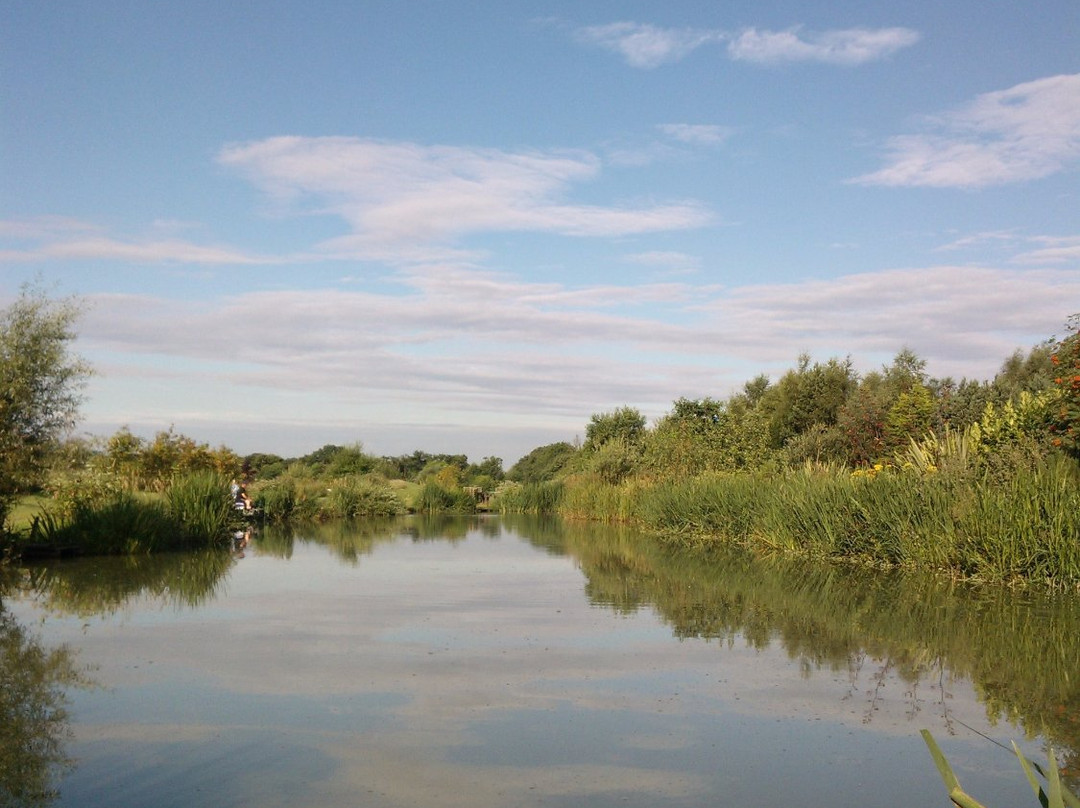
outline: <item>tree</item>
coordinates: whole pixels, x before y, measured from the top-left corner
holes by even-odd
[[[569,442],[558,442],[535,448],[516,462],[507,473],[507,477],[514,481],[524,483],[537,483],[551,481],[564,469],[578,451]]]
[[[1053,380],[1056,390],[1056,399],[1054,403],[1050,429],[1052,445],[1063,450],[1074,457],[1080,460],[1080,314],[1074,314],[1069,318],[1068,327],[1072,333],[1056,344],[1051,359],[1056,375]]]
[[[20,298],[0,313],[0,527],[16,494],[39,481],[48,452],[65,433],[74,426],[81,399],[81,390],[90,370],[88,365],[69,351],[70,344],[75,338],[74,326],[81,309],[73,300],[53,301],[36,287],[24,286]]]
[[[833,358],[824,364],[818,363],[811,365],[809,355],[803,354],[799,356],[797,368],[786,372],[777,383],[764,391],[760,399],[760,405],[769,418],[769,429],[773,447],[779,449],[790,439],[817,424],[829,427],[836,424],[842,408],[858,383],[850,359],[841,360]]]
[[[694,400],[682,398],[675,401],[672,409],[645,438],[645,463],[654,473],[672,477],[688,477],[708,471],[726,471],[752,469],[760,466],[768,456],[768,427],[764,415],[747,405],[745,397],[737,395],[727,403],[708,398]]]
[[[609,413],[600,413],[592,415],[590,422],[586,427],[586,438],[584,449],[592,451],[598,450],[604,443],[616,438],[623,440],[631,448],[639,447],[645,431],[646,418],[636,409],[626,406]]]

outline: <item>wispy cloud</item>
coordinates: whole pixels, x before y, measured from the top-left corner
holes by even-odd
[[[797,27],[782,31],[772,31],[750,28],[733,37],[727,46],[730,57],[735,60],[766,64],[775,64],[789,62],[812,62],[848,66],[852,66],[882,59],[903,48],[910,47],[920,40],[919,32],[901,27],[874,29],[857,28],[804,34]]]
[[[615,236],[698,227],[710,221],[710,213],[696,202],[675,202],[647,207],[570,204],[563,199],[573,184],[597,178],[602,166],[598,157],[585,151],[510,152],[502,150],[414,144],[343,137],[278,137],[226,147],[219,155],[220,163],[240,171],[281,202],[341,216],[348,224],[352,234],[324,245],[325,250],[350,251],[359,256],[425,245],[446,244],[468,234],[484,232],[532,231],[574,236]]]
[[[348,400],[355,411],[378,401],[383,418],[463,422],[485,412],[526,422],[555,415],[582,418],[602,407],[634,402],[662,412],[677,395],[724,394],[757,372],[789,366],[800,349],[821,356],[849,354],[868,369],[907,344],[928,361],[932,373],[987,378],[1016,347],[1030,345],[1056,331],[1067,314],[1061,301],[1080,299],[1080,276],[1077,272],[940,266],[856,274],[833,279],[724,288],[683,283],[581,286],[523,281],[510,275],[442,267],[411,270],[402,276],[405,294],[324,289],[248,292],[200,303],[118,295],[95,295],[81,335],[87,346],[111,356],[160,357],[173,374],[197,366],[201,385],[211,384],[204,362],[221,363],[223,345],[230,345],[228,382],[296,396],[319,397],[319,409],[334,400]],[[132,373],[145,372],[134,359]]]
[[[854,178],[853,182],[869,185],[973,188],[1038,179],[1065,169],[1080,158],[1080,74],[1048,77],[983,94],[963,107],[928,120],[928,133],[895,136],[887,142],[887,165],[880,170]]]
[[[764,64],[807,62],[852,66],[882,59],[919,41],[921,35],[912,29],[896,27],[874,29],[860,28],[805,32],[798,26],[781,31],[760,30],[752,27],[735,33],[718,29],[664,28],[645,23],[624,21],[604,25],[579,28],[574,33],[579,42],[598,46],[619,54],[633,67],[651,69],[667,63],[681,60],[704,45],[727,43],[727,55],[733,60]]]
[[[672,124],[662,124],[657,127],[662,133],[680,142],[697,145],[720,145],[730,138],[734,131],[731,127],[717,125],[674,123]]]
[[[1071,237],[1038,237],[1031,240],[1044,245],[1036,249],[1020,253],[1012,259],[1017,263],[1028,264],[1056,264],[1075,263],[1080,264],[1080,235]]]
[[[146,241],[123,241],[102,236],[87,238],[69,238],[67,231],[59,232],[47,230],[38,233],[34,238],[57,239],[26,248],[0,250],[0,262],[30,262],[56,260],[111,260],[138,263],[176,263],[206,265],[257,265],[283,262],[283,258],[257,255],[221,246],[202,245],[174,239]]]
[[[679,61],[706,43],[722,41],[726,36],[720,31],[689,28],[675,29],[658,27],[649,24],[625,21],[578,29],[574,34],[579,41],[601,47],[619,54],[633,67],[651,69],[669,62]]]
[[[649,251],[645,252],[626,255],[624,259],[632,263],[658,268],[669,274],[688,274],[700,271],[701,261],[699,257],[676,251]]]

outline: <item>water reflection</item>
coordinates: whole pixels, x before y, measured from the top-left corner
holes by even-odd
[[[48,648],[15,620],[0,603],[0,805],[13,807],[46,806],[57,797],[55,781],[59,772],[72,765],[64,750],[70,734],[66,705],[67,688],[85,684],[87,680],[76,668],[71,651],[66,647]]]
[[[554,805],[588,792],[593,805],[645,789],[652,797],[690,806],[696,793],[716,793],[716,772],[684,763],[707,741],[752,760],[757,750],[739,748],[744,719],[733,717],[735,666],[756,664],[746,647],[767,661],[787,656],[808,683],[822,683],[862,722],[877,730],[885,686],[902,683],[907,736],[930,724],[936,733],[957,727],[949,694],[957,676],[971,681],[991,720],[1004,718],[1065,751],[1074,775],[1080,741],[1080,709],[1075,670],[1080,654],[1080,605],[1075,597],[1035,597],[1002,589],[978,590],[935,579],[758,559],[739,552],[679,553],[626,529],[531,518],[470,517],[325,524],[286,529],[268,527],[254,535],[241,560],[230,552],[67,562],[24,569],[11,587],[55,616],[110,615],[141,599],[200,614],[197,619],[142,621],[101,631],[95,650],[102,660],[138,655],[137,664],[117,665],[109,683],[144,712],[119,717],[102,705],[87,712],[110,756],[120,747],[149,767],[161,747],[182,747],[210,783],[222,775],[211,758],[225,737],[269,777],[321,777],[350,775],[350,788],[366,786],[361,776],[401,768],[397,786],[444,791],[443,781],[485,780],[489,801],[463,788],[469,804],[499,804],[508,771],[540,785]],[[66,650],[67,669],[57,662],[39,705],[76,682]],[[795,768],[829,748],[823,742],[784,765]],[[670,637],[693,648],[693,658],[675,660]],[[402,768],[419,753],[428,782]],[[82,780],[111,776],[106,766],[89,763]],[[790,720],[784,703],[750,708]],[[63,762],[58,742],[43,759],[43,770]],[[28,637],[10,619],[4,629],[25,649]],[[684,690],[686,709],[676,720],[665,715]],[[752,731],[782,744],[787,724],[768,735],[759,723]],[[928,758],[917,763],[937,789]],[[230,779],[238,795],[257,786]],[[728,665],[712,664],[718,653],[736,660]],[[282,740],[268,746],[268,729]]]
[[[212,600],[218,592],[235,560],[228,551],[215,549],[184,553],[170,553],[103,558],[87,558],[40,564],[19,568],[18,574],[9,584],[12,591],[31,595],[49,610],[57,614],[85,617],[113,614],[134,598],[149,597],[174,607],[193,608]]]
[[[738,550],[689,553],[645,540],[634,531],[607,526],[568,524],[559,537],[561,548],[576,559],[587,578],[586,590],[593,601],[625,614],[650,605],[669,623],[675,636],[732,642],[738,637],[760,649],[778,642],[792,659],[799,659],[806,676],[821,668],[848,675],[852,692],[869,693],[863,721],[872,721],[882,682],[893,673],[907,683],[912,718],[928,705],[938,713],[947,732],[954,729],[947,702],[946,674],[969,679],[977,689],[991,723],[1004,719],[1021,727],[1029,737],[1043,736],[1064,753],[1066,774],[1075,785],[1080,778],[1080,597],[1064,595],[1043,595],[1000,587],[978,588],[935,577],[844,568],[782,559],[760,559]],[[527,523],[521,523],[523,534],[545,547],[552,547],[553,526],[543,524],[534,534]],[[920,697],[920,687],[937,693],[930,706]]]

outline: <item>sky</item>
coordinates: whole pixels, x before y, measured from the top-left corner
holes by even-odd
[[[582,437],[591,415],[631,405],[653,422],[679,398],[727,397],[762,372],[776,379],[805,352],[818,361],[847,356],[861,373],[878,369],[905,347],[922,357],[931,376],[990,379],[1007,356],[1061,333],[1080,301],[1080,4],[1067,0],[1028,4],[914,0],[890,2],[406,2],[305,0],[39,3],[0,0],[0,305],[8,305],[27,282],[84,305],[74,350],[94,366],[77,431],[106,436],[125,426],[145,437],[168,427],[210,445],[297,457],[330,442],[391,456],[419,449],[515,460],[539,445]]]

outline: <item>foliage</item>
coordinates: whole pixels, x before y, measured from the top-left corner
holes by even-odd
[[[726,404],[710,398],[695,400],[681,398],[674,402],[673,409],[645,436],[643,464],[653,475],[681,477],[711,471],[757,469],[770,457],[767,422],[760,411],[748,408],[744,400],[736,398]]]
[[[89,465],[82,468],[73,468],[51,474],[46,487],[52,498],[51,508],[61,516],[70,517],[79,507],[91,507],[109,501],[117,496],[126,489],[119,477],[102,470],[99,466]]]
[[[106,440],[104,456],[97,459],[97,463],[122,482],[126,490],[164,492],[171,484],[175,476],[201,471],[211,472],[230,477],[239,477],[244,463],[230,448],[222,446],[215,449],[175,431],[173,427],[158,432],[152,441],[147,441],[131,433],[127,427],[123,427]]]
[[[413,505],[413,509],[419,513],[441,513],[445,512],[468,513],[475,511],[476,507],[476,502],[474,497],[460,488],[449,488],[442,485],[436,480],[432,479],[427,482],[420,491]]]
[[[829,359],[825,364],[817,363],[811,365],[809,355],[801,354],[796,368],[787,372],[762,397],[760,404],[768,418],[772,447],[779,449],[790,439],[816,424],[831,426],[836,423],[841,409],[856,385],[856,377],[850,360]]]
[[[566,466],[577,451],[569,442],[558,442],[537,447],[521,458],[511,467],[506,476],[511,480],[526,484],[546,482],[555,479]]]
[[[635,472],[641,462],[641,446],[622,436],[616,436],[608,439],[598,446],[589,458],[587,469],[609,485],[617,485]]]
[[[1075,458],[1080,459],[1080,314],[1071,316],[1069,323],[1071,334],[1056,344],[1051,358],[1055,374],[1053,381],[1057,394],[1051,417],[1050,429],[1053,445],[1064,450]]]
[[[404,505],[390,487],[370,479],[345,478],[334,482],[327,497],[325,516],[336,518],[381,517],[395,516],[404,512]]]
[[[504,484],[497,489],[492,507],[503,513],[540,514],[551,514],[557,510],[561,502],[565,486],[562,481],[549,480],[540,482],[518,483],[512,482]]]
[[[48,452],[62,434],[73,426],[81,399],[80,390],[90,371],[87,365],[69,352],[69,345],[75,339],[74,325],[80,311],[74,301],[50,301],[40,289],[23,287],[20,298],[0,313],[0,529],[14,497],[19,491],[39,482]]]
[[[625,406],[610,412],[593,414],[586,428],[586,438],[584,446],[585,451],[597,451],[606,443],[615,439],[621,439],[625,445],[635,447],[640,445],[644,435],[646,422],[645,417],[635,408]]]
[[[206,546],[224,537],[235,517],[229,478],[215,471],[197,471],[188,473],[174,479],[166,494],[170,514],[179,526],[184,544],[190,546]]]
[[[915,383],[907,390],[900,393],[888,411],[885,421],[887,447],[896,448],[904,445],[913,437],[924,434],[931,429],[935,412],[935,403],[926,387],[920,383]]]
[[[42,543],[57,546],[73,546],[88,554],[131,554],[161,551],[182,547],[187,543],[180,526],[175,520],[164,503],[158,500],[140,499],[129,493],[123,493],[102,503],[77,506],[70,517],[65,518],[46,512],[34,520],[28,539],[31,544]]]
[[[630,480],[616,487],[587,476],[569,479],[558,511],[566,516],[611,521],[630,520],[673,541],[698,545],[739,544],[762,551],[881,566],[934,569],[964,578],[1001,582],[1027,581],[1060,589],[1080,586],[1080,493],[1076,470],[1062,463],[1046,463],[1031,469],[1021,469],[1005,480],[879,468],[851,474],[841,467],[805,467],[782,475],[708,474],[683,480],[667,480],[649,484]]]
[[[297,503],[297,487],[295,481],[289,478],[276,478],[268,484],[260,487],[255,498],[255,505],[263,514],[266,520],[278,522],[288,520],[293,513]]]

